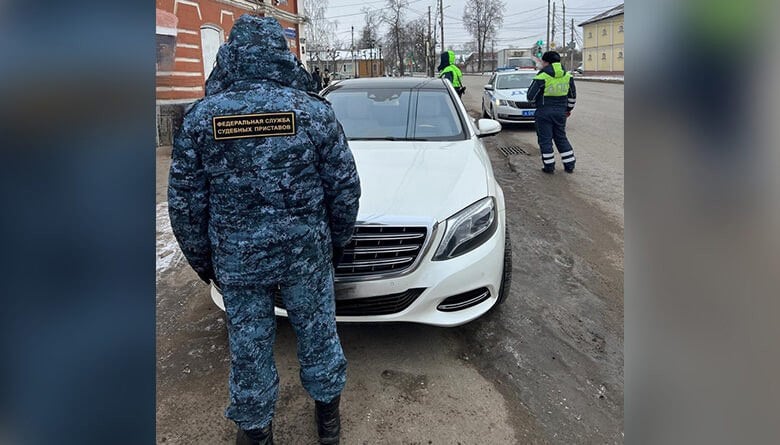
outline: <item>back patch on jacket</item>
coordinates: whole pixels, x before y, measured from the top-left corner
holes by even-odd
[[[213,135],[215,140],[224,140],[244,138],[273,137],[296,135],[295,112],[278,112],[274,113],[217,116],[213,117]]]

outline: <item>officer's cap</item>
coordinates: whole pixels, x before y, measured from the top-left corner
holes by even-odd
[[[548,51],[543,54],[541,59],[546,62],[551,63],[556,63],[561,61],[561,57],[560,54],[554,51]]]

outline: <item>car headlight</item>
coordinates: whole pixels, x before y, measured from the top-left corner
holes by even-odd
[[[433,258],[434,262],[450,259],[466,253],[476,248],[485,242],[495,233],[498,223],[495,200],[493,197],[487,197],[473,204],[449,218],[446,222],[446,230],[440,245]]]
[[[508,102],[506,100],[502,99],[495,99],[494,103],[495,103],[496,106],[504,106],[508,105]]]

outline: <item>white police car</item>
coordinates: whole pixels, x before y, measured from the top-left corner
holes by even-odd
[[[534,122],[535,105],[527,100],[527,91],[538,71],[531,69],[497,72],[493,74],[488,83],[484,88],[482,103],[482,117],[494,119],[502,123]]]

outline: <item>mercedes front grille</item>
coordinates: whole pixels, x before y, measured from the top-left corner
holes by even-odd
[[[344,254],[336,269],[336,278],[346,280],[364,278],[370,276],[380,277],[385,275],[403,273],[415,265],[419,256],[423,251],[428,235],[428,228],[424,226],[400,226],[364,225],[356,227],[350,243],[345,247]]]

